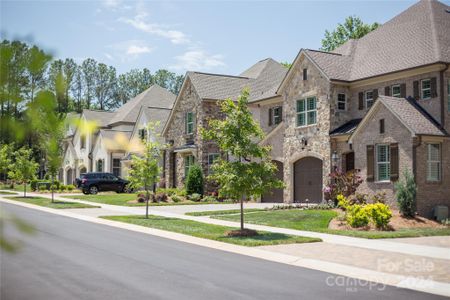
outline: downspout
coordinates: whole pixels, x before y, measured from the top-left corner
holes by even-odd
[[[441,125],[444,130],[445,128],[445,88],[444,77],[444,73],[449,70],[450,66],[450,65],[448,62],[445,69],[441,70],[439,76],[441,90],[440,88],[441,116]]]
[[[417,185],[417,148],[422,145],[422,138],[421,136],[417,136],[417,138],[414,142],[413,140],[413,175],[416,182]]]

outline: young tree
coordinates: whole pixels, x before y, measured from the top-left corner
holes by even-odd
[[[14,152],[14,157],[15,161],[11,169],[7,175],[12,178],[16,181],[24,185],[24,197],[26,197],[26,187],[30,180],[34,178],[37,171],[39,165],[33,159],[32,154],[32,150],[23,147],[18,150]]]
[[[6,179],[6,174],[10,167],[12,159],[11,157],[11,153],[13,149],[13,148],[12,144],[1,144],[0,147],[0,175],[4,178]]]
[[[327,51],[332,51],[340,46],[350,39],[358,39],[379,27],[380,23],[366,24],[358,17],[354,16],[350,16],[345,19],[344,24],[338,24],[335,30],[330,33],[327,29],[325,32],[325,36],[322,40],[322,50]]]
[[[51,177],[51,183],[52,203],[54,200],[54,185],[55,177],[62,162],[62,141],[64,137],[65,123],[66,122],[64,113],[58,113],[56,109],[57,107],[57,102],[54,94],[49,91],[42,91],[38,93],[33,104],[29,106],[28,113],[30,117],[32,127],[36,133],[40,136],[40,144],[41,150],[44,154],[47,162],[48,172]]]
[[[150,195],[150,189],[153,189],[153,197],[155,196],[156,184],[159,180],[161,170],[159,163],[162,153],[163,146],[157,140],[158,135],[156,132],[156,128],[160,125],[157,123],[148,123],[146,129],[148,134],[146,136],[142,141],[143,147],[143,155],[141,156],[133,155],[131,163],[132,167],[129,173],[128,179],[132,187],[138,188],[143,187],[146,194],[146,218],[148,218],[148,207]]]
[[[243,201],[245,197],[258,197],[270,189],[283,187],[283,183],[275,178],[276,167],[271,161],[269,155],[270,147],[264,147],[257,143],[265,136],[260,127],[253,118],[248,106],[248,101],[249,93],[248,89],[244,89],[236,102],[230,99],[221,102],[221,111],[225,114],[225,119],[215,119],[209,121],[209,128],[202,130],[203,139],[215,141],[223,153],[228,153],[233,159],[225,160],[220,158],[216,160],[212,167],[214,173],[208,177],[217,182],[220,186],[219,193],[225,196],[240,200],[241,220],[241,231],[243,234],[244,228]]]
[[[204,191],[203,172],[201,167],[199,164],[195,164],[189,168],[189,171],[186,178],[186,191],[188,195],[197,194],[203,195]]]

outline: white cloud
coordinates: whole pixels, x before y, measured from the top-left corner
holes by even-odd
[[[219,67],[225,67],[226,65],[223,60],[223,56],[219,54],[211,55],[201,49],[190,49],[182,55],[174,57],[177,63],[169,68],[180,71],[182,70],[184,71],[189,70],[204,71]]]
[[[104,8],[115,11],[116,10],[124,9],[128,10],[133,8],[129,5],[127,5],[121,0],[101,0],[101,3]]]
[[[108,59],[113,60],[118,59],[123,62],[131,61],[137,58],[142,55],[150,53],[155,49],[148,45],[142,40],[128,40],[119,42],[105,47],[110,50],[104,54]]]
[[[126,53],[130,55],[138,55],[148,53],[149,53],[153,50],[151,48],[146,46],[130,45],[128,48]]]
[[[134,27],[135,28],[144,32],[154,35],[169,39],[173,44],[186,44],[190,43],[190,41],[186,34],[180,31],[167,28],[167,26],[165,25],[153,23],[146,21],[147,17],[147,14],[142,12],[137,14],[134,18],[130,19],[131,18],[120,18],[119,20]]]

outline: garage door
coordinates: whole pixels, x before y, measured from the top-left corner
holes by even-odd
[[[261,201],[266,203],[269,202],[269,203],[276,202],[283,202],[283,189],[273,189],[267,193],[262,196]],[[277,167],[277,171],[276,176],[278,179],[283,181],[283,163],[282,163],[278,161],[272,161],[276,166]]]
[[[305,202],[306,199],[308,199],[310,203],[320,203],[322,200],[322,177],[322,160],[312,157],[306,157],[295,162],[294,167],[294,202]]]

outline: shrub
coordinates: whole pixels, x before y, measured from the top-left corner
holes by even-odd
[[[350,203],[348,199],[344,196],[342,194],[337,196],[338,207],[342,208],[343,210],[347,210],[350,205]]]
[[[371,220],[375,225],[378,228],[382,229],[386,229],[392,216],[392,213],[390,209],[386,204],[379,202],[377,203],[369,204],[364,207],[371,219]]]
[[[381,203],[385,204],[386,202],[386,193],[384,192],[377,192],[377,193],[371,196],[370,199],[372,203]]]
[[[173,202],[177,203],[181,201],[182,200],[179,196],[175,195],[172,195],[171,198]]]
[[[66,188],[68,191],[73,191],[75,188],[75,186],[71,184],[69,185],[67,185]]]
[[[395,184],[396,193],[396,197],[400,212],[403,216],[410,217],[414,217],[416,210],[416,197],[417,187],[415,182],[414,177],[409,170],[405,170],[403,173],[404,178]]]
[[[186,180],[186,191],[188,195],[191,195],[195,193],[198,194],[203,195],[203,173],[200,165],[199,164],[195,164],[189,168],[189,171]]]
[[[142,193],[141,193],[137,195],[137,202],[140,203],[145,203],[146,201],[146,195]]]
[[[211,195],[207,196],[205,196],[202,200],[202,201],[207,202],[216,202],[217,200],[217,198]]]
[[[47,190],[47,186],[45,185],[39,185],[38,190],[39,188],[39,191],[43,192],[41,191],[46,191]]]
[[[53,190],[54,191],[58,190],[57,186],[55,185],[51,185],[50,187],[50,191]]]
[[[199,202],[201,200],[202,196],[203,195],[196,193],[194,193],[190,195],[189,198],[192,201]]]
[[[67,189],[67,186],[62,184],[61,186],[60,184],[59,190],[64,191]]]
[[[168,197],[167,194],[168,193],[162,192],[158,192],[155,194],[155,198],[156,202],[167,202]]]
[[[364,227],[368,225],[369,221],[369,216],[368,212],[364,207],[364,206],[357,204],[353,204],[355,205],[348,206],[346,218],[347,223],[352,227]]]
[[[368,196],[367,194],[359,193],[355,193],[349,200],[350,204],[358,204],[363,205],[367,203],[368,201]]]
[[[363,181],[359,174],[359,170],[354,170],[349,172],[337,171],[333,172],[329,174],[329,183],[324,189],[325,199],[335,201],[337,204],[337,196],[342,195],[348,197],[354,194],[359,186]]]
[[[34,179],[30,181],[30,187],[32,191],[36,191],[37,189],[37,185],[39,181],[40,180]]]

